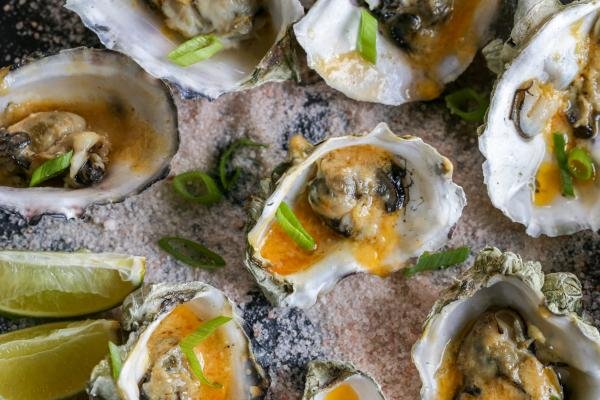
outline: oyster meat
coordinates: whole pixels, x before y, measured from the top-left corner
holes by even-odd
[[[597,84],[600,71],[600,25],[598,21],[600,1],[575,2],[550,15],[537,30],[533,29],[498,81],[493,94],[485,128],[479,142],[480,148],[486,159],[483,169],[489,195],[494,205],[514,221],[524,224],[529,235],[536,236],[543,235],[553,236],[569,234],[585,229],[600,230],[600,186],[594,169],[600,160],[600,148],[594,138],[600,129],[600,91]],[[560,166],[554,143],[557,132],[566,140],[566,169]],[[577,159],[569,159],[574,152],[590,161],[583,172]],[[536,19],[525,13],[524,19]]]
[[[322,360],[309,362],[304,393],[302,400],[385,400],[382,390],[372,377],[356,369],[353,365],[345,363],[330,361],[323,361]]]
[[[466,202],[462,189],[451,182],[452,163],[416,137],[396,137],[385,124],[380,124],[369,134],[363,137],[347,136],[328,140],[316,146],[312,146],[299,136],[292,138],[290,146],[291,159],[284,174],[266,182],[264,196],[257,196],[253,209],[254,225],[248,234],[248,250],[246,264],[267,296],[274,304],[307,307],[313,305],[319,293],[331,289],[337,281],[348,275],[358,272],[367,272],[385,276],[405,266],[425,251],[437,249],[445,243]],[[284,202],[290,206],[303,226],[315,240],[317,248],[313,251],[302,250],[276,221],[276,210]]]
[[[381,0],[319,0],[294,28],[298,41],[307,53],[309,66],[317,71],[329,85],[353,99],[395,105],[418,100],[430,100],[438,97],[447,83],[456,79],[470,64],[478,48],[483,44],[499,8],[500,0],[403,0],[399,1]],[[379,22],[376,45],[377,51],[376,63],[372,64],[361,57],[357,51],[357,42],[362,9],[368,9]]]
[[[120,348],[123,365],[117,382],[113,380],[108,360],[102,361],[93,372],[88,392],[93,399],[157,400],[168,399],[215,399],[230,400],[263,398],[268,387],[268,381],[262,369],[254,359],[249,341],[242,327],[243,323],[233,304],[223,293],[211,286],[200,282],[191,282],[183,284],[157,284],[143,288],[129,296],[124,303],[123,326],[129,335],[127,343]],[[202,323],[220,316],[233,318],[193,348],[204,375],[213,385],[203,382],[193,373],[188,359],[179,345],[184,338],[196,330]]]
[[[580,317],[582,289],[578,279],[571,273],[552,273],[544,275],[538,262],[523,262],[519,256],[509,252],[503,253],[495,248],[485,248],[477,257],[474,266],[464,274],[456,284],[445,292],[435,304],[425,323],[424,332],[413,348],[413,359],[423,382],[421,398],[425,400],[482,399],[525,400],[596,399],[600,394],[600,334]]]
[[[104,45],[129,55],[153,76],[167,80],[180,88],[185,97],[203,96],[213,98],[228,92],[248,89],[270,81],[281,81],[297,77],[296,52],[291,39],[291,25],[304,15],[304,9],[298,0],[113,0],[98,2],[90,2],[86,0],[67,0],[66,7],[80,15],[85,25],[97,34]],[[216,35],[225,49],[208,59],[188,67],[179,66],[168,59],[167,55],[187,39],[206,34]]]
[[[0,208],[16,212],[33,221],[45,214],[61,215],[71,218],[81,215],[88,205],[120,201],[129,195],[141,191],[168,173],[170,161],[176,152],[179,144],[176,109],[168,88],[160,81],[152,78],[128,58],[112,51],[80,48],[70,50],[22,65],[8,72],[1,82],[3,91],[0,100]],[[42,163],[73,151],[69,168],[60,176],[42,183],[42,187],[28,188],[32,174]]]

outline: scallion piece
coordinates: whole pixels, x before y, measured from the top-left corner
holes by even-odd
[[[595,168],[593,160],[589,152],[585,149],[577,147],[569,151],[567,159],[569,172],[570,172],[572,176],[579,180],[583,181],[587,181],[593,178],[595,172]]]
[[[560,170],[561,190],[563,196],[572,198],[575,197],[572,177],[569,170],[567,153],[566,146],[567,142],[564,134],[558,132],[553,134],[554,153]]]
[[[464,88],[445,96],[445,102],[447,107],[451,113],[456,115],[465,121],[474,122],[482,122],[485,116],[489,103],[487,96],[479,94],[474,90],[470,88]]]
[[[232,168],[229,166],[232,157],[236,151],[244,147],[267,147],[267,145],[255,142],[247,138],[242,138],[234,142],[224,151],[219,160],[219,175],[221,184],[226,191],[230,190],[236,183],[241,173],[240,167]]]
[[[176,176],[173,180],[173,184],[175,191],[185,199],[192,202],[207,205],[211,205],[217,203],[223,197],[215,181],[207,174],[201,171],[190,171]]]
[[[109,349],[110,359],[113,379],[116,381],[118,380],[122,367],[122,361],[119,348],[113,342],[109,341],[108,345]]]
[[[207,59],[213,56],[217,53],[221,51],[224,47],[219,38],[214,35],[211,34],[207,35],[201,35],[193,38],[185,42],[169,53],[167,57],[176,64],[181,66],[186,67]]]
[[[377,58],[377,44],[378,20],[365,9],[361,9],[361,13],[358,38],[357,43],[357,50],[361,57],[372,64],[376,64]]]
[[[230,321],[233,318],[224,316],[219,316],[203,323],[192,333],[181,340],[179,347],[187,359],[191,370],[198,379],[204,384],[217,388],[223,387],[218,383],[209,381],[202,371],[202,367],[194,351],[194,349],[197,345],[210,336],[221,326]]]
[[[67,170],[70,166],[73,154],[73,150],[70,151],[45,162],[35,169],[32,175],[29,187],[35,187],[48,180],[59,176]]]
[[[467,259],[470,254],[470,248],[467,246],[436,253],[424,252],[419,258],[417,264],[404,270],[404,275],[409,277],[421,272],[446,268],[455,265],[462,263]]]
[[[225,266],[226,264],[223,258],[199,243],[186,239],[178,237],[164,237],[158,241],[159,247],[179,261],[189,266],[208,270],[212,271]]]
[[[317,246],[315,241],[302,225],[287,203],[283,202],[279,206],[276,213],[276,219],[283,230],[293,239],[295,243],[303,249],[309,251],[314,251]]]

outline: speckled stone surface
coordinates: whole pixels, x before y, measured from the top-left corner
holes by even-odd
[[[477,148],[476,125],[462,122],[449,114],[441,100],[393,107],[355,102],[330,89],[315,74],[305,73],[304,83],[269,84],[248,92],[226,95],[213,102],[205,100],[177,100],[181,125],[182,147],[173,162],[172,175],[191,169],[212,168],[220,151],[236,138],[246,136],[270,145],[266,150],[244,152],[241,156],[249,167],[243,178],[244,184],[221,203],[211,208],[187,204],[175,196],[167,180],[156,184],[142,194],[115,205],[92,207],[81,220],[67,221],[45,217],[37,226],[29,226],[19,218],[0,212],[0,248],[58,250],[89,249],[93,251],[115,251],[143,255],[148,258],[147,282],[202,280],[221,288],[241,306],[250,327],[258,358],[272,377],[271,400],[300,399],[306,364],[309,360],[322,357],[351,361],[377,379],[390,400],[418,399],[420,381],[410,358],[411,347],[419,335],[422,323],[439,292],[450,284],[461,268],[424,274],[408,280],[398,273],[386,279],[363,275],[352,276],[339,283],[331,293],[322,296],[315,307],[306,311],[270,307],[243,266],[245,212],[244,204],[257,180],[285,157],[287,140],[291,134],[300,133],[315,142],[330,136],[369,131],[379,122],[387,122],[395,133],[418,135],[452,160],[455,167],[455,181],[465,189],[469,201],[449,246],[470,245],[475,251],[489,243],[519,253],[526,259],[541,260],[546,271],[573,271],[584,283],[586,309],[597,326],[600,322],[600,242],[596,233],[584,232],[569,237],[533,239],[527,236],[521,226],[512,223],[491,205],[484,187],[481,166],[483,159]],[[0,65],[6,65],[27,55],[82,45],[99,46],[95,37],[84,29],[77,17],[62,9],[60,0],[0,0]],[[157,248],[156,241],[164,235],[179,235],[200,241],[224,256],[228,267],[213,273],[191,269],[172,260]],[[489,91],[492,79],[479,58],[470,69],[449,89],[470,85]],[[0,319],[0,331],[14,330],[35,321]]]

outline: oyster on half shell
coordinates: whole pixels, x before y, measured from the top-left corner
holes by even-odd
[[[66,7],[80,15],[85,25],[96,33],[106,47],[120,51],[131,57],[153,76],[166,80],[178,86],[185,97],[205,96],[213,99],[227,92],[248,89],[270,81],[281,81],[297,77],[296,56],[290,33],[292,24],[304,15],[304,9],[298,0],[109,0],[96,2],[84,0],[67,0]],[[200,34],[216,34],[226,48],[212,57],[188,67],[180,67],[167,59],[167,55],[185,40]]]
[[[424,325],[424,332],[413,348],[412,357],[422,379],[421,399],[426,400],[497,398],[512,400],[528,399],[543,400],[570,399],[591,400],[600,398],[600,336],[596,328],[585,322],[580,315],[582,288],[576,276],[570,273],[543,273],[539,262],[523,262],[519,256],[509,252],[503,253],[495,248],[486,248],[478,254],[473,267],[437,300]]]
[[[254,359],[250,343],[243,328],[244,321],[239,317],[235,305],[220,291],[200,281],[180,284],[157,284],[145,287],[130,295],[125,301],[123,307],[123,328],[129,335],[127,343],[119,348],[123,364],[118,380],[113,381],[109,360],[103,360],[93,371],[88,390],[91,399],[118,400],[134,400],[190,399],[253,400],[263,399],[269,384],[262,369]],[[222,385],[214,387],[203,383],[191,372],[188,360],[179,347],[181,340],[196,330],[200,324],[219,316],[233,317],[193,349],[208,380]]]
[[[353,365],[345,363],[330,361],[323,361],[322,360],[309,362],[304,393],[302,400],[385,400],[382,390],[374,379],[368,375],[356,369]]]
[[[65,51],[7,70],[0,80],[0,208],[20,214],[31,221],[45,214],[59,215],[71,218],[81,215],[88,206],[121,201],[128,196],[142,191],[168,173],[171,160],[179,146],[177,111],[168,87],[159,80],[152,78],[126,56],[107,50],[78,48]],[[62,181],[56,180],[43,183],[43,187],[28,188],[32,171],[43,162],[64,154],[73,150],[70,166]]]
[[[600,1],[593,0],[557,7],[560,11],[547,15],[539,27],[530,29],[517,48],[516,56],[509,61],[494,90],[485,126],[479,141],[479,147],[486,159],[483,167],[485,180],[492,203],[512,220],[525,225],[529,235],[536,236],[542,235],[555,236],[568,234],[587,229],[600,230],[600,183],[595,170],[600,160],[600,147],[595,137],[600,130],[600,91],[597,84],[600,67]],[[565,175],[572,183],[572,194],[565,185],[554,146],[555,133],[563,134],[568,157],[574,149],[589,158],[591,168],[587,176],[577,174],[578,163],[570,165],[575,171]],[[519,22],[536,26],[539,14],[526,12]]]
[[[307,53],[308,65],[319,73],[330,86],[357,100],[397,105],[412,101],[430,100],[439,96],[446,84],[456,79],[471,63],[479,47],[485,43],[486,36],[499,8],[500,0],[403,0],[399,1],[381,0],[319,0],[294,28],[298,41]],[[377,36],[377,60],[373,65],[361,57],[357,51],[357,45],[362,8],[368,9],[380,21]]]
[[[452,182],[452,163],[420,139],[412,136],[399,137],[393,134],[385,124],[380,124],[367,136],[346,136],[330,139],[316,146],[311,145],[299,136],[292,138],[290,146],[291,161],[276,170],[271,180],[265,182],[264,195],[256,197],[252,210],[253,226],[249,232],[246,264],[269,300],[276,305],[306,307],[313,305],[319,293],[330,290],[341,278],[359,272],[367,272],[385,276],[404,267],[425,251],[433,251],[445,244],[466,203],[464,191]],[[290,206],[304,227],[315,238],[316,248],[313,252],[302,249],[282,229],[276,219],[276,212],[283,201]]]

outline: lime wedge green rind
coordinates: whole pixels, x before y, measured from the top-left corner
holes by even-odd
[[[98,254],[81,252],[73,253],[0,251],[0,314],[10,316],[22,316],[44,318],[65,318],[86,315],[110,309],[120,304],[126,296],[142,284],[145,271],[145,258],[110,253]]]

